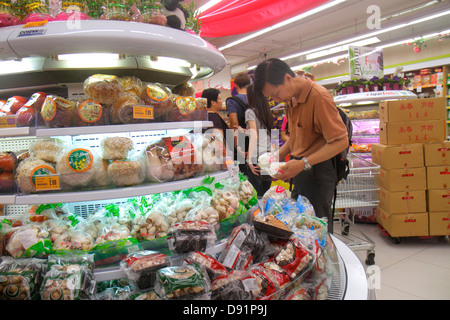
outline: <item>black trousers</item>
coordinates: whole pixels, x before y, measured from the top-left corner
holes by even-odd
[[[246,177],[247,175],[248,180],[253,186],[257,192],[257,197],[262,197],[269,188],[271,187],[272,179],[270,176],[266,176],[264,175],[262,176],[253,174],[253,173],[247,164],[242,164],[244,165],[239,165],[240,170]]]
[[[320,218],[325,217],[328,219],[328,232],[333,234],[333,226],[332,205],[336,184],[336,175],[334,166],[331,159],[317,164],[307,171],[303,171],[294,178],[293,181],[294,186],[290,196],[294,199],[297,199],[299,195],[305,196],[311,203],[315,211],[316,216]]]

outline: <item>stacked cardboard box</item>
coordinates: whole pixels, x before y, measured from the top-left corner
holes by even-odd
[[[376,176],[375,183],[380,187],[379,194],[379,204],[377,214],[377,222],[393,237],[424,236],[430,235],[429,228],[429,212],[427,206],[427,199],[429,186],[427,179],[427,168],[425,164],[424,145],[433,142],[440,142],[445,140],[445,110],[445,98],[432,98],[430,99],[422,99],[387,101],[380,103],[380,143],[372,145],[372,161],[380,165],[380,174]],[[432,185],[436,190],[438,185]]]
[[[424,145],[424,150],[425,164],[427,171],[427,204],[429,216],[429,228],[430,236],[450,235],[450,141],[444,141],[440,143],[430,143]]]

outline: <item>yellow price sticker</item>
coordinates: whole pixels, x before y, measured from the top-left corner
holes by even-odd
[[[153,107],[145,106],[134,106],[133,109],[133,118],[136,119],[146,119],[153,120],[154,118]]]
[[[0,116],[0,128],[15,128],[16,126],[16,119],[15,115],[11,115],[9,116]]]
[[[23,28],[27,28],[42,27],[46,25],[48,21],[49,20],[45,20],[41,21],[29,22],[24,25]]]
[[[60,186],[59,175],[47,175],[45,176],[36,176],[35,179],[36,190],[38,191],[59,190],[60,190]]]

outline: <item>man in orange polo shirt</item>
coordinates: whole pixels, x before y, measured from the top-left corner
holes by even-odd
[[[284,159],[290,153],[293,159],[287,162],[281,169],[281,173],[275,178],[286,181],[293,178],[294,187],[291,197],[295,199],[300,195],[307,197],[313,206],[317,217],[328,217],[328,229],[332,234],[333,228],[333,220],[331,209],[334,192],[337,181],[334,165],[331,159],[348,147],[348,133],[336,107],[332,96],[327,89],[319,85],[306,77],[296,75],[284,61],[273,58],[260,63],[255,70],[254,81],[255,89],[265,96],[270,97],[279,103],[285,101],[287,108],[290,136],[287,142],[279,149],[279,159]]]

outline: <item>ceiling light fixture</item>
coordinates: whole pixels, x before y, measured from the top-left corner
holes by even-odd
[[[289,24],[300,20],[322,11],[328,9],[346,1],[347,0],[335,0],[308,11],[279,23],[272,26],[253,33],[249,35],[219,48],[218,50],[221,51],[232,47],[269,32],[285,26]]]
[[[207,10],[208,9],[217,4],[221,2],[223,0],[212,0],[208,2],[204,4],[204,5],[197,9],[200,13]]]

